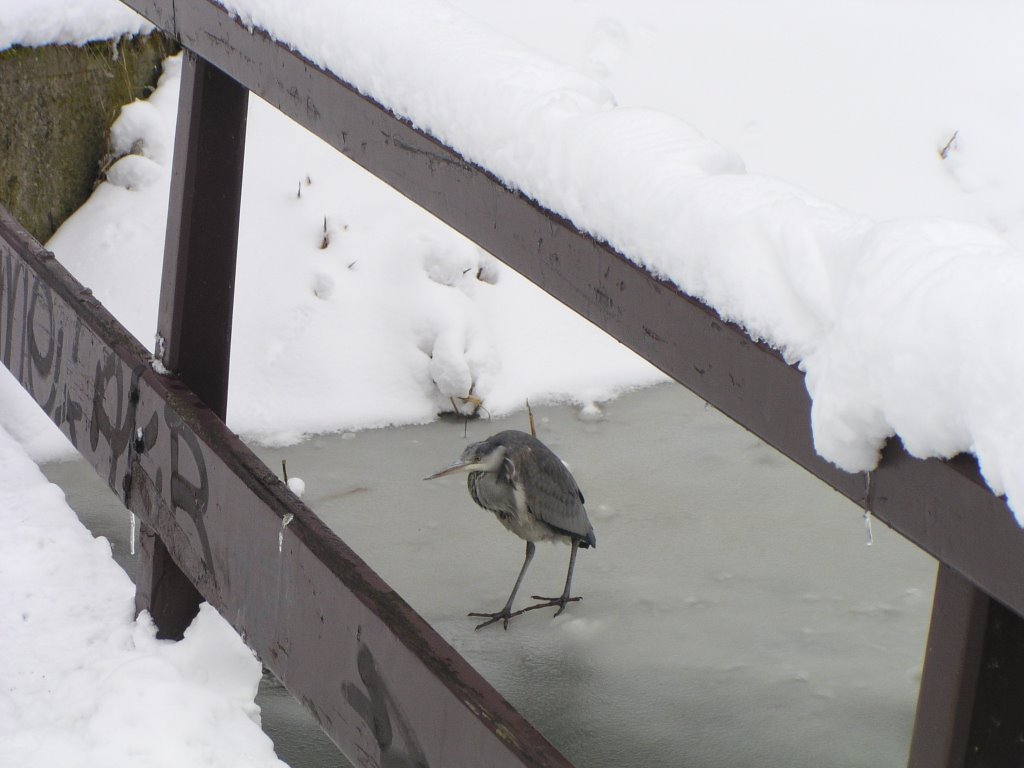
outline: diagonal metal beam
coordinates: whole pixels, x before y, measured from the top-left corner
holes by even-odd
[[[1024,583],[1015,564],[1024,563],[1024,538],[1005,503],[987,489],[972,457],[961,456],[951,462],[913,460],[896,441],[887,446],[881,466],[870,477],[842,472],[814,453],[810,427],[810,402],[800,370],[786,364],[777,352],[751,340],[740,328],[719,318],[713,310],[644,271],[605,245],[578,231],[571,223],[502,185],[493,175],[471,163],[261,31],[245,29],[213,0],[176,3],[171,0],[126,0],[132,6],[181,42],[411,199],[470,238],[859,505],[869,505],[874,515],[1014,610],[1024,614]]]
[[[0,359],[124,502],[155,530],[180,568],[285,685],[312,712],[328,735],[359,765],[416,765],[569,766],[568,762],[383,581],[275,477],[197,396],[176,378],[157,374],[147,351],[71,275],[0,207]]]

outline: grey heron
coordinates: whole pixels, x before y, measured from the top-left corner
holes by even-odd
[[[469,613],[470,616],[486,618],[476,630],[501,620],[506,630],[510,619],[527,611],[550,606],[558,606],[557,617],[569,602],[578,601],[581,597],[570,597],[571,581],[578,548],[596,547],[596,538],[584,506],[584,497],[568,468],[546,445],[532,435],[516,430],[508,430],[467,446],[459,460],[425,479],[429,480],[460,471],[468,472],[467,483],[470,495],[477,505],[492,512],[507,529],[526,541],[525,559],[509,598],[503,608],[495,613]],[[550,598],[533,595],[533,599],[543,601],[515,612],[511,611],[515,597],[535,552],[535,542],[546,540],[562,541],[571,545],[569,565],[563,592],[559,597]]]

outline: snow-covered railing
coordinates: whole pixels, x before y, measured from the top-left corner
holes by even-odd
[[[452,764],[453,755],[483,755],[463,741],[425,740],[403,725],[401,745],[367,742],[367,706],[402,712],[414,723],[470,720],[492,736],[472,745],[526,764],[559,764],[562,759],[469,670],[459,658],[300,504],[280,492],[279,484],[193,397],[193,391],[223,416],[227,349],[199,351],[213,321],[222,344],[230,330],[230,290],[209,292],[203,284],[231,284],[246,92],[251,90],[632,348],[683,384],[940,560],[941,565],[911,757],[912,766],[962,765],[984,753],[989,764],[1019,763],[1022,727],[1011,696],[1024,690],[1022,675],[997,677],[1024,625],[1024,539],[1005,501],[986,488],[973,457],[919,461],[892,440],[871,473],[847,474],[821,458],[812,447],[809,398],[801,371],[702,304],[544,208],[261,30],[247,26],[211,0],[127,0],[195,55],[184,81],[159,328],[167,346],[157,354],[189,385],[161,376],[145,364],[146,354],[46,259],[6,221],[3,270],[0,274],[0,349],[5,362],[124,498],[153,527],[185,573],[239,630],[289,689],[307,703],[327,732],[348,751],[420,750],[430,764]],[[266,589],[266,563],[286,563],[291,570],[274,571],[275,588],[315,587],[316,598],[300,604],[281,627],[279,605],[254,606],[254,594]],[[153,494],[154,478],[172,478],[186,449],[208,475],[181,477],[161,497]],[[64,343],[95,327],[102,355],[83,358]],[[176,570],[151,539],[150,569],[150,586]],[[427,713],[420,685],[436,691],[464,702]],[[197,538],[167,523],[177,509],[192,516],[203,534]],[[174,589],[146,595],[159,620],[161,600],[174,600]],[[245,557],[225,561],[229,546],[250,547]],[[330,665],[337,675],[328,687],[315,671]],[[327,627],[313,640],[306,620]],[[243,519],[237,508],[240,498],[253,500]],[[76,380],[80,396],[68,398],[67,384]],[[306,568],[325,569],[314,585]],[[187,616],[190,597],[184,589],[181,608]],[[55,326],[55,312],[71,313]],[[401,679],[398,691],[383,683]]]
[[[202,596],[224,615],[271,670],[306,704],[326,731],[360,765],[426,765],[565,766],[569,764],[518,713],[268,469],[178,377],[161,374],[149,353],[46,251],[0,207],[0,358],[132,512],[154,531],[181,571],[155,559],[153,534],[141,538],[150,573],[139,573],[139,598],[166,624],[188,618],[188,600]],[[190,583],[158,584],[159,579],[179,578],[182,571]]]

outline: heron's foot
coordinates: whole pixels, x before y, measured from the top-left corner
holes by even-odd
[[[501,611],[493,613],[471,612],[467,614],[470,617],[486,618],[487,620],[475,626],[475,631],[499,621],[503,621],[503,626],[507,631],[509,619],[521,613],[521,611],[512,613],[507,606]]]
[[[474,629],[477,630],[499,621],[503,622],[504,629],[507,630],[509,618],[512,618],[512,613],[505,608],[502,612],[491,613],[471,612],[467,614],[470,617],[486,618],[487,620],[477,625]]]
[[[565,596],[553,597],[546,597],[533,595],[532,599],[542,601],[516,611],[511,611],[508,606],[498,612],[492,613],[470,612],[467,616],[472,617],[486,618],[488,620],[476,625],[475,631],[499,621],[503,621],[503,626],[507,631],[509,619],[536,609],[548,607],[557,607],[558,609],[552,617],[556,617],[562,613],[568,603],[582,600],[582,596],[570,597]]]
[[[542,605],[532,606],[515,611],[511,611],[508,605],[499,612],[491,613],[469,612],[468,617],[476,617],[489,619],[479,624],[474,629],[477,630],[499,621],[503,621],[503,627],[507,630],[509,620],[537,607],[544,607]],[[572,598],[575,600],[580,598]]]
[[[582,600],[582,596],[571,597],[564,595],[557,597],[546,597],[533,595],[531,599],[543,601],[523,609],[519,613],[540,608],[551,607],[557,606],[558,610],[554,613],[553,617],[556,617],[562,613],[568,603]]]

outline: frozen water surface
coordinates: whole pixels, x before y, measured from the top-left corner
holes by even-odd
[[[459,455],[466,443],[508,427],[527,428],[525,413],[494,422],[445,420],[424,426],[322,436],[288,448],[256,450],[273,469],[286,459],[289,473],[305,479],[305,500],[498,689],[578,766],[857,766],[901,765],[906,761],[935,572],[934,561],[881,525],[874,525],[874,546],[867,548],[862,511],[675,384],[623,396],[603,406],[600,417],[568,407],[535,408],[539,434],[571,467],[585,494],[600,545],[578,557],[573,590],[585,598],[554,620],[547,608],[515,618],[506,632],[497,625],[478,631],[466,612],[501,608],[521,563],[524,545],[470,501],[462,478],[420,479]],[[324,765],[332,753],[301,710],[276,687],[266,683],[261,698],[265,726],[282,757],[294,766]],[[559,592],[570,552],[566,546],[541,545],[524,583],[518,605],[533,595]],[[48,465],[47,475],[67,486],[73,507],[90,493],[91,469],[79,462]],[[115,521],[89,520],[113,540],[115,556],[128,560],[128,516],[109,502]]]

